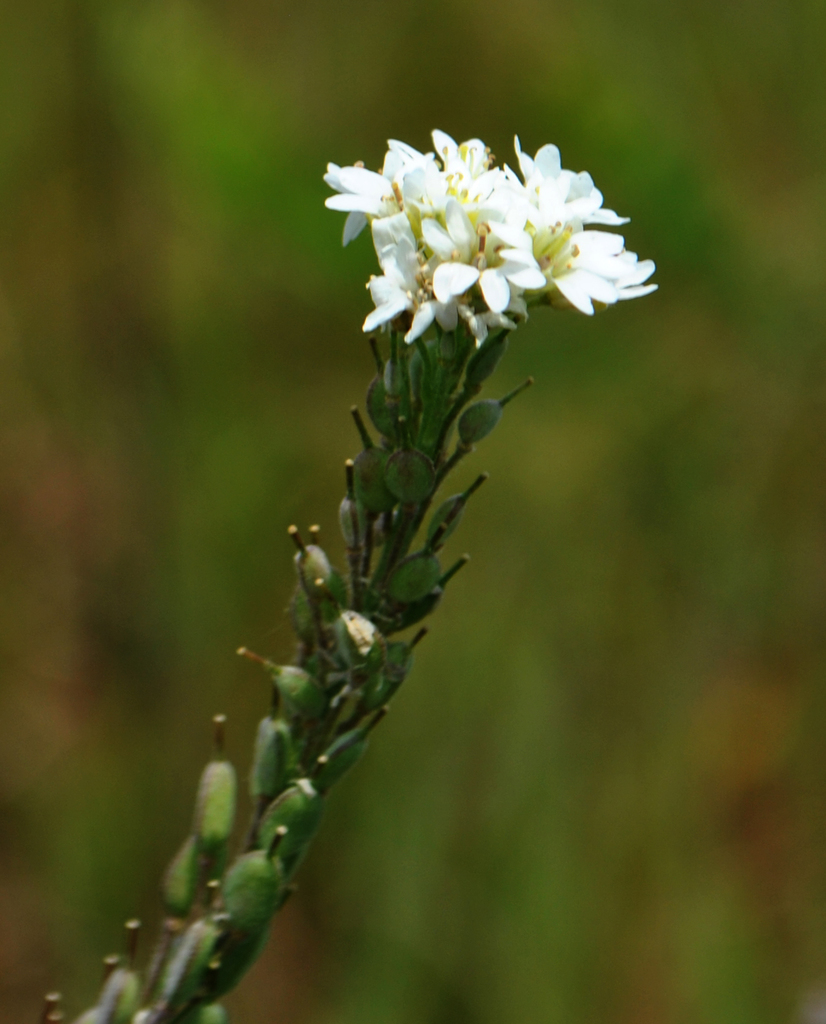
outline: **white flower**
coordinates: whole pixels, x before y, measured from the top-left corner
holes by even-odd
[[[343,234],[345,245],[370,222],[382,276],[371,278],[368,286],[377,308],[365,319],[365,332],[402,320],[408,343],[421,336],[435,320],[446,331],[454,330],[460,316],[479,343],[493,327],[513,329],[531,305],[547,299],[592,315],[595,303],[605,305],[651,293],[657,286],[645,283],[654,271],[654,264],[625,250],[622,236],[599,230],[586,230],[588,226],[616,226],[628,220],[603,207],[603,197],[588,174],[564,170],[557,146],[543,145],[532,158],[522,150],[518,137],[514,140],[521,177],[506,165],[502,170],[493,166],[490,151],[479,138],[460,143],[437,129],[432,135],[435,153],[423,153],[397,140],[391,140],[380,172],[369,171],[360,164],[345,168],[329,163],[325,180],[337,193],[326,200],[327,207],[349,213]]]

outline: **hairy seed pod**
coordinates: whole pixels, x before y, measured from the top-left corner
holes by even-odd
[[[234,823],[236,803],[236,775],[233,766],[226,760],[214,760],[209,762],[201,776],[197,797],[194,828],[200,851],[212,856],[220,852],[230,837]]]
[[[368,512],[378,513],[391,510],[396,505],[396,498],[387,487],[384,480],[385,469],[388,458],[387,452],[377,447],[363,450],[354,461],[355,493],[358,500]]]
[[[387,406],[387,394],[383,378],[376,376],[368,387],[366,403],[366,408],[371,421],[379,432],[390,440],[395,439],[395,421]]]
[[[294,630],[299,639],[306,644],[312,644],[315,640],[315,625],[310,604],[303,588],[299,583],[291,600],[289,611]]]
[[[167,868],[162,884],[162,898],[167,915],[178,918],[185,918],[189,913],[196,895],[199,871],[198,854],[198,846],[195,836],[189,836],[185,841]]]
[[[140,979],[135,971],[123,967],[115,969],[105,983],[98,1003],[96,1020],[97,1024],[128,1024],[139,1007],[140,993]]]
[[[274,666],[271,670],[273,679],[281,695],[290,711],[308,719],[319,718],[327,708],[327,696],[307,671],[295,666]]]
[[[318,760],[313,782],[318,791],[324,794],[352,768],[363,755],[368,745],[367,732],[363,729],[355,729],[341,735],[325,752]]]
[[[169,962],[163,976],[161,984],[161,999],[173,1010],[186,1004],[203,983],[206,971],[213,954],[220,930],[214,921],[205,918],[197,920],[189,927],[182,937],[174,955]]]
[[[432,461],[423,453],[413,449],[404,449],[395,452],[388,460],[385,472],[385,483],[390,492],[403,504],[415,504],[426,499],[432,490],[435,479],[435,471]]]
[[[250,793],[254,800],[260,797],[274,798],[285,786],[294,762],[294,755],[292,734],[286,722],[267,716],[259,724],[256,736],[252,767],[250,775]]]
[[[494,429],[501,419],[503,410],[501,403],[496,400],[489,399],[474,403],[465,410],[458,422],[458,433],[463,444],[468,446],[483,439]]]
[[[469,361],[465,378],[466,385],[471,388],[478,387],[495,372],[501,360],[506,353],[509,345],[508,333],[504,332],[495,336],[490,336],[474,354]]]
[[[229,924],[233,932],[244,934],[259,933],[268,923],[276,908],[282,884],[279,868],[265,850],[257,850],[241,856],[230,866],[222,884],[222,892],[225,909],[229,917]]]
[[[288,881],[297,868],[319,826],[324,806],[324,800],[308,779],[302,779],[282,793],[267,809],[258,828],[258,847],[267,850],[273,842],[277,828],[284,826],[287,830],[277,849],[277,856],[283,867],[285,881]]]
[[[404,558],[395,568],[389,579],[387,587],[390,596],[395,600],[406,604],[417,601],[429,593],[439,580],[441,572],[440,566],[436,557],[425,552],[420,552]]]

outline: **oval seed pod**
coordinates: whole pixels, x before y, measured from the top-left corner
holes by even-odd
[[[113,971],[104,985],[96,1011],[96,1024],[127,1024],[139,1008],[140,996],[140,978],[135,971],[121,967]]]
[[[439,527],[450,516],[450,521],[442,536],[442,543],[448,539],[458,526],[464,511],[465,498],[463,494],[457,494],[444,500],[432,515],[427,532],[427,539],[429,543]]]
[[[311,596],[320,595],[324,592],[317,587],[315,581],[320,579],[327,584],[332,572],[332,568],[325,552],[318,545],[308,544],[294,555],[294,562],[297,574]]]
[[[283,865],[285,882],[289,879],[298,866],[319,826],[324,807],[324,800],[308,779],[301,779],[279,796],[269,807],[263,817],[258,830],[258,847],[265,849],[269,848],[279,827],[285,826],[287,831],[278,847],[276,855]]]
[[[259,933],[240,938],[232,938],[220,955],[218,967],[210,979],[210,998],[219,998],[233,989],[257,960],[266,946],[269,938],[270,930],[269,924]]]
[[[387,394],[383,378],[376,376],[368,387],[366,402],[366,408],[370,419],[380,433],[391,440],[395,438],[395,421],[386,404]]]
[[[173,1010],[184,1005],[195,994],[202,983],[220,933],[218,926],[211,919],[200,919],[193,922],[181,938],[180,942],[163,975],[161,986],[161,999]]]
[[[185,918],[189,913],[196,895],[199,872],[197,841],[194,836],[189,836],[185,841],[169,865],[163,878],[162,887],[162,898],[167,915],[178,918]]]
[[[354,461],[355,491],[357,499],[368,512],[378,513],[391,510],[396,505],[396,499],[386,486],[384,479],[385,468],[388,458],[387,452],[377,446],[363,450]]]
[[[225,909],[229,916],[229,924],[233,931],[245,934],[258,933],[268,924],[276,908],[282,883],[279,868],[264,850],[257,850],[240,856],[229,868],[222,884],[222,891]]]
[[[364,515],[357,502],[346,496],[342,500],[339,509],[339,522],[342,535],[348,548],[357,547],[361,542],[364,535]]]
[[[271,670],[272,677],[281,695],[290,711],[307,719],[319,718],[327,708],[327,696],[308,672],[295,666],[274,666]]]
[[[507,331],[495,336],[490,336],[469,360],[465,378],[466,386],[478,387],[495,372],[501,360],[506,353],[509,345],[509,337]]]
[[[211,855],[218,854],[230,837],[234,823],[236,800],[236,775],[233,766],[226,760],[213,760],[207,765],[202,774],[198,790],[195,816],[194,831],[201,852]]]
[[[363,729],[355,729],[341,735],[325,752],[317,761],[318,766],[313,779],[314,786],[323,794],[333,785],[342,778],[345,773],[356,764],[366,750],[368,743],[367,732]]]
[[[436,586],[433,590],[421,599],[410,604],[404,611],[399,622],[398,629],[403,629],[415,624],[433,612],[442,599],[443,591],[440,586]]]
[[[414,504],[425,500],[431,492],[435,479],[435,471],[432,461],[424,454],[414,449],[403,449],[396,452],[388,459],[385,472],[385,485],[402,504]]]
[[[274,798],[285,786],[294,762],[292,734],[286,722],[267,716],[259,724],[256,736],[252,767],[250,775],[250,794],[255,799],[261,797]]]
[[[340,607],[346,606],[348,598],[347,590],[347,586],[343,578],[336,570],[333,569],[327,581],[327,585],[331,596]]]
[[[370,676],[362,691],[362,702],[366,711],[374,710],[390,700],[406,677],[413,663],[413,655],[408,644],[401,641],[394,641],[387,644],[385,664],[383,670]]]
[[[494,429],[501,419],[503,410],[501,403],[497,400],[489,399],[471,404],[463,413],[458,422],[458,433],[463,444],[468,446],[481,440],[485,437]]]
[[[404,558],[392,572],[387,585],[388,592],[393,599],[405,604],[417,601],[429,593],[439,580],[441,572],[438,558],[423,551]]]

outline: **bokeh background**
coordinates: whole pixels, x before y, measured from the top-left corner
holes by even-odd
[[[430,128],[483,138],[508,161],[515,130],[529,151],[554,140],[567,167],[591,170],[610,207],[629,214],[628,247],[658,262],[659,293],[596,317],[540,312],[516,336],[490,391],[499,395],[532,372],[538,382],[460,472],[492,472],[451,547],[474,558],[454,584],[368,757],[333,796],[324,828],[265,957],[229,1003],[238,1024],[717,1024],[822,1023],[826,996],[826,290],[826,9],[814,0],[579,0],[401,0],[396,4],[246,0],[6,0],[0,22],[0,1023],[35,1021],[42,992],[60,987],[74,1013],[92,1001],[103,955],[119,948],[128,915],[157,923],[156,879],[187,830],[194,784],[209,750],[209,716],[229,714],[229,753],[245,773],[251,732],[267,701],[265,678],[233,655],[239,643],[287,659],[292,645],[283,615],[293,583],[287,524],[319,522],[335,560],[343,558],[335,527],[342,460],[358,448],[347,414],[373,370],[359,324],[371,305],[363,285],[374,264],[368,236],[341,251],[342,216],[323,209],[325,161],[380,163],[388,136],[428,149]]]

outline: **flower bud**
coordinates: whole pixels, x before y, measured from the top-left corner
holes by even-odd
[[[340,615],[335,625],[335,629],[341,652],[349,664],[363,664],[373,648],[380,643],[380,635],[374,624],[364,616],[352,610],[345,610]],[[379,648],[378,654],[380,658],[381,649]]]
[[[283,866],[285,881],[289,879],[298,866],[319,826],[325,802],[308,779],[300,779],[271,803],[260,822],[258,833],[258,848],[267,849],[273,841],[277,829],[283,825],[288,829],[277,849],[277,856]]]
[[[173,1010],[185,1005],[196,992],[202,983],[220,933],[219,929],[215,922],[207,918],[197,920],[189,927],[182,937],[178,946],[164,973],[161,984],[161,999]]]
[[[234,823],[236,800],[236,775],[233,766],[226,760],[213,760],[204,768],[199,785],[196,806],[194,830],[201,851],[212,856],[218,854],[230,837]]]
[[[366,407],[371,421],[380,433],[391,440],[395,438],[395,420],[386,404],[387,394],[383,377],[376,376],[370,384],[367,392]]]
[[[354,464],[355,476],[355,492],[358,500],[368,512],[378,513],[391,510],[397,501],[385,483],[384,476],[388,455],[383,449],[373,447],[362,451],[357,457]]]
[[[466,387],[473,388],[480,387],[483,382],[494,373],[507,350],[509,345],[509,337],[507,331],[494,336],[490,336],[474,354],[469,361],[465,378]]]
[[[97,1008],[96,1024],[127,1024],[139,1008],[140,992],[140,979],[135,971],[122,967],[114,970],[105,983]]]
[[[233,931],[243,934],[257,933],[266,927],[276,908],[282,883],[279,869],[265,850],[256,850],[239,857],[229,868],[222,884],[222,892],[225,910],[229,917],[229,924]]]
[[[189,836],[185,841],[167,868],[162,884],[162,897],[166,912],[170,917],[183,918],[188,916],[196,894],[199,873],[198,852],[197,842],[194,836]]]
[[[345,733],[334,742],[317,761],[317,769],[314,775],[313,784],[322,794],[327,792],[359,760],[366,750],[368,742],[366,730],[362,729],[354,729]]]
[[[419,600],[429,593],[439,580],[441,569],[436,557],[425,552],[420,552],[404,558],[392,572],[388,581],[387,590],[391,597],[398,602],[407,604]]]
[[[402,449],[391,455],[387,462],[384,479],[388,489],[403,504],[413,504],[423,501],[430,495],[435,479],[435,471],[432,461],[424,454],[414,449]]]
[[[272,666],[271,671],[274,682],[290,711],[308,719],[319,718],[327,708],[327,696],[307,671],[295,666]]]
[[[458,422],[458,433],[463,444],[468,446],[481,440],[489,434],[499,422],[502,416],[502,407],[499,401],[489,399],[477,402],[469,406],[463,413]]]
[[[264,797],[272,799],[281,791],[287,782],[289,773],[292,769],[294,757],[291,731],[285,721],[267,716],[259,724],[256,736],[250,780],[250,792],[253,799]]]

